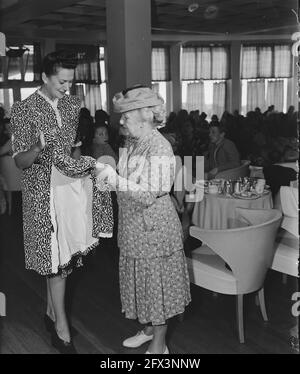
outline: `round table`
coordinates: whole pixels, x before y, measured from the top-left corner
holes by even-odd
[[[192,215],[192,224],[205,229],[224,229],[236,227],[237,222],[235,209],[238,207],[252,209],[272,209],[273,207],[272,194],[269,192],[256,199],[241,199],[219,194],[204,194],[204,198],[201,202],[195,203]]]

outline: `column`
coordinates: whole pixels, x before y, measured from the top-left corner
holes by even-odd
[[[181,45],[182,44],[178,43],[176,44],[171,46],[170,49],[170,69],[172,84],[171,94],[172,100],[172,110],[176,112],[178,112],[181,108],[182,110],[182,93],[180,75],[180,61]]]
[[[297,60],[298,58],[293,56],[292,59],[292,77],[288,79],[287,96],[287,110],[290,105],[293,105],[295,108],[296,111],[298,107],[298,88],[299,90],[298,81],[298,73]]]
[[[147,0],[106,0],[107,31],[108,86],[108,109],[112,117],[113,122],[115,117],[112,112],[112,98],[115,93],[132,86],[136,84],[141,84],[151,86],[151,1]]]
[[[55,51],[56,49],[56,40],[54,39],[45,39],[43,44],[42,47],[42,55],[43,57],[50,53]]]
[[[241,72],[241,41],[232,41],[231,46],[231,57],[230,62],[231,76],[230,95],[229,106],[228,108],[231,113],[235,110],[241,110],[241,78],[240,80]]]

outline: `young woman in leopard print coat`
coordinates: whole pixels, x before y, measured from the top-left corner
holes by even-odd
[[[109,191],[104,188],[99,188],[99,184],[96,180],[97,163],[95,159],[85,156],[76,160],[71,157],[71,150],[75,140],[79,117],[80,101],[77,97],[66,94],[73,80],[76,60],[64,51],[50,53],[43,60],[43,86],[22,102],[16,102],[13,106],[11,116],[13,135],[12,141],[15,161],[18,167],[23,170],[22,177],[23,215],[25,260],[26,268],[34,270],[47,277],[48,301],[46,319],[53,331],[52,342],[61,352],[74,353],[74,347],[71,341],[70,331],[66,317],[64,297],[66,282],[66,275],[70,273],[73,267],[81,265],[81,257],[86,254],[98,244],[98,238],[111,236],[113,227],[112,208]]]

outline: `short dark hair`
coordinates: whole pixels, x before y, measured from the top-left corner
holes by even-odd
[[[60,50],[47,54],[44,58],[42,64],[42,72],[44,72],[47,76],[51,76],[56,74],[58,70],[58,68],[61,68],[75,70],[76,67],[78,62],[76,55],[73,51]]]
[[[226,135],[227,131],[226,127],[218,122],[211,122],[210,127],[214,127],[218,128],[218,129],[221,135],[222,132],[223,133]]]

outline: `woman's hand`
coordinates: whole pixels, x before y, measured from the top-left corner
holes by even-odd
[[[96,167],[96,171],[97,177],[111,185],[112,187],[116,187],[117,183],[118,174],[117,173],[110,165],[106,164],[102,164],[97,162]],[[97,165],[100,164],[99,166]]]

